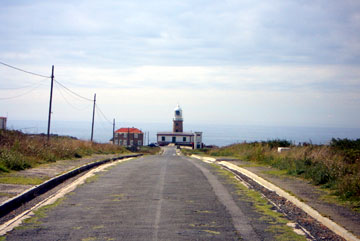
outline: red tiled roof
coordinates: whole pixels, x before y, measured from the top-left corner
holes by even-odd
[[[136,128],[121,128],[117,130],[116,129],[115,133],[141,133],[143,132]]]

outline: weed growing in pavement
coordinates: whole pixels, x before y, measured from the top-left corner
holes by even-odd
[[[45,135],[31,135],[25,134],[19,131],[0,130],[0,173],[6,173],[6,172],[23,170],[44,163],[55,162],[56,160],[65,159],[79,158],[93,154],[106,154],[125,153],[130,151],[120,146],[109,144],[102,144],[79,140],[70,137],[56,136],[52,136],[48,142]]]
[[[268,165],[285,172],[290,175],[297,176],[310,180],[316,185],[319,185],[332,191],[332,194],[337,196],[340,201],[346,201],[355,209],[359,209],[360,205],[360,139],[355,140],[341,139],[332,139],[329,145],[314,145],[308,144],[300,146],[296,146],[292,145],[290,150],[282,153],[276,152],[279,145],[289,146],[290,142],[278,140],[273,141],[236,144],[219,148],[205,149],[199,149],[195,152],[217,157],[234,157],[246,161],[263,165]],[[192,152],[191,150],[185,150],[188,154]]]
[[[260,193],[250,189],[246,187],[235,178],[234,174],[214,164],[210,164],[216,168],[216,172],[225,177],[227,182],[235,186],[237,195],[238,198],[244,201],[252,203],[254,210],[261,215],[260,220],[269,224],[268,228],[265,230],[274,234],[275,240],[306,240],[306,236],[296,234],[291,227],[287,226],[287,224],[290,221],[281,213],[277,212],[273,210],[273,206],[265,199],[264,199]]]
[[[42,207],[34,211],[34,215],[28,218],[23,221],[23,225],[17,227],[14,229],[31,229],[38,228],[42,223],[43,222],[39,220],[46,217],[47,217],[47,213],[62,203],[66,198],[67,197],[63,197],[58,199],[53,203]]]
[[[85,182],[86,183],[92,183],[96,181],[97,180],[98,180],[100,174],[96,173],[97,174],[94,174],[86,179]]]

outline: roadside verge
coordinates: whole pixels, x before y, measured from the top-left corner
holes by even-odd
[[[344,228],[334,222],[328,218],[323,216],[316,210],[305,203],[301,201],[297,198],[291,195],[279,187],[261,177],[250,171],[244,168],[242,168],[228,161],[221,161],[211,157],[205,157],[197,155],[191,155],[192,158],[196,158],[208,163],[213,163],[221,166],[229,170],[242,175],[249,179],[258,184],[269,191],[274,193],[290,202],[316,220],[341,237],[347,240],[359,240],[357,237]]]
[[[67,172],[63,174],[52,178],[46,181],[39,185],[33,187],[10,199],[4,202],[0,206],[0,218],[8,214],[25,203],[46,192],[68,179],[93,168],[112,161],[128,158],[141,156],[143,154],[133,154],[129,155],[125,155],[93,162],[86,164],[75,169]]]

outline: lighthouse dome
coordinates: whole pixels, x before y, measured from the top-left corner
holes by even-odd
[[[176,111],[179,110],[177,111],[182,111],[181,107],[180,107],[178,104],[174,110]]]
[[[178,120],[182,120],[182,110],[180,106],[178,104],[177,106],[174,110],[175,118],[173,119]]]

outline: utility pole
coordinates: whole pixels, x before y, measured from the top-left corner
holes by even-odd
[[[148,135],[147,138],[148,136],[147,143],[149,146],[149,133],[148,131]]]
[[[128,130],[127,141],[127,146],[130,146],[129,138],[130,130],[129,132],[129,128],[128,126]]]
[[[143,141],[142,139],[143,143],[143,146],[147,145],[146,144],[146,134],[147,134],[145,130],[144,132]]]
[[[93,140],[94,125],[95,112],[96,100],[96,92],[94,95],[93,113],[92,120],[92,124],[91,139],[91,143]]]
[[[115,117],[113,120],[113,144],[115,144]]]
[[[47,137],[48,142],[50,138],[50,127],[51,119],[52,103],[52,98],[53,88],[54,72],[54,64],[52,67],[51,81],[50,98],[49,109],[48,122]]]

